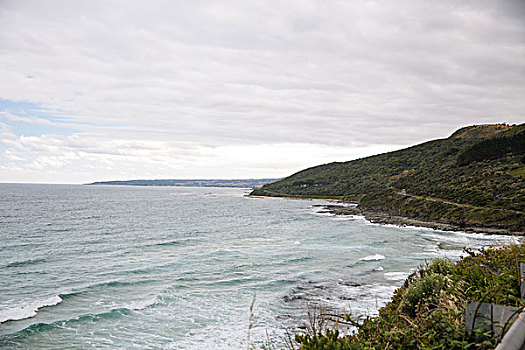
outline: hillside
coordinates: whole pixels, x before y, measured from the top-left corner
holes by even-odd
[[[451,224],[462,229],[475,228],[490,228],[521,233],[525,232],[525,124],[509,126],[498,124],[470,126],[460,129],[447,138],[434,140],[405,149],[347,162],[336,162],[313,167],[253,191],[251,195],[332,198],[356,202],[365,214],[374,212],[394,216],[413,218],[417,220]]]

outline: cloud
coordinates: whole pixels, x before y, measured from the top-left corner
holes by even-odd
[[[4,111],[0,111],[0,116],[4,116],[7,120],[11,121],[28,123],[33,124],[55,125],[57,124],[52,122],[52,121],[41,118],[33,117],[26,117],[15,115],[9,112]]]
[[[98,153],[116,169],[131,171],[128,164],[136,164],[136,173],[171,174],[169,163],[195,167],[194,159],[216,165],[217,169],[201,168],[194,175],[207,171],[234,176],[249,163],[253,170],[250,177],[279,173],[279,177],[302,166],[339,159],[341,148],[351,156],[357,144],[367,145],[368,149],[386,150],[448,135],[463,125],[491,122],[522,123],[525,104],[525,8],[521,1],[484,1],[417,3],[406,1],[229,1],[217,2],[198,1],[125,1],[47,1],[4,1],[0,10],[0,99],[11,101],[30,101],[48,113],[62,117],[53,120],[36,115],[24,115],[7,110],[3,112],[5,124],[26,123],[42,126],[42,135],[31,134],[37,139],[23,139],[15,132],[16,142],[4,142],[4,146],[44,157],[58,157],[65,152],[83,152],[91,157]],[[258,154],[261,147],[272,151],[283,147],[304,148],[305,159],[296,162],[298,155],[289,151],[289,160],[272,163],[275,153],[263,152],[256,163],[249,160],[225,163],[221,160],[238,157],[238,150],[249,149]],[[42,158],[41,171],[52,168],[72,169],[74,161],[67,159],[55,162]],[[69,133],[56,138],[44,125],[70,127]],[[160,159],[156,169],[140,170],[139,163],[150,164],[147,159]],[[85,172],[95,180],[103,174],[98,167]],[[15,171],[3,175],[3,179],[17,179]],[[231,151],[230,156],[209,150]],[[312,147],[332,150],[316,152]],[[135,173],[121,175],[130,179]],[[183,172],[191,177],[191,168]]]
[[[100,179],[110,180],[124,176],[140,178],[250,178],[262,173],[275,177],[284,176],[283,169],[290,171],[298,171],[306,167],[326,162],[326,159],[342,161],[378,153],[384,151],[384,145],[372,145],[356,144],[352,147],[330,147],[320,144],[297,144],[293,143],[249,145],[204,146],[196,143],[172,141],[134,140],[101,140],[77,135],[65,136],[61,135],[17,136],[4,127],[2,130],[3,142],[7,147],[0,159],[0,176],[6,176],[16,169],[18,181],[28,181],[44,173],[52,178],[63,174],[62,182],[71,183],[83,183],[92,181],[93,173]],[[400,148],[400,145],[388,145],[387,148]]]

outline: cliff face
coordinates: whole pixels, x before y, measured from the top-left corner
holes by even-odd
[[[479,125],[462,128],[447,138],[435,140],[405,149],[347,162],[325,164],[304,170],[284,179],[264,186],[254,191],[253,195],[320,197],[336,198],[358,202],[362,210],[428,221],[451,224],[461,228],[482,227],[518,232],[525,231],[525,137],[525,124],[515,125]]]

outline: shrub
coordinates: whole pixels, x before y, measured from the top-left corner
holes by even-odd
[[[428,267],[427,271],[432,274],[437,274],[445,276],[448,276],[454,269],[454,264],[449,260],[445,258],[438,258],[434,260],[433,260],[431,264]]]
[[[423,302],[431,304],[435,304],[435,301],[439,294],[446,286],[446,278],[442,275],[433,273],[425,276],[411,284],[404,293],[402,299],[400,306],[402,312],[412,317],[415,316],[418,305]]]

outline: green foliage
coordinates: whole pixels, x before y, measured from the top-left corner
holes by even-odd
[[[300,344],[302,350],[347,350],[360,349],[359,345],[355,344],[351,344],[347,339],[343,338],[339,338],[339,334],[338,330],[328,330],[324,333],[320,332],[317,334],[312,335],[308,334],[304,335],[295,335],[295,341]]]
[[[447,276],[451,274],[455,267],[454,268],[454,263],[453,263],[449,260],[445,258],[437,258],[432,261],[432,263],[428,266],[427,271],[432,274],[438,274],[443,276]]]
[[[512,230],[521,231],[525,230],[525,216],[522,211],[476,206],[477,207],[455,203],[451,203],[437,199],[414,196],[401,196],[393,194],[370,194],[363,197],[360,202],[360,208],[371,209],[391,214],[438,222],[451,223],[461,227],[466,227],[467,224],[474,225],[500,227],[505,227]]]
[[[477,255],[470,252],[471,255],[463,259],[457,263],[454,274],[452,278],[456,281],[468,281],[470,288],[465,291],[465,296],[471,300],[475,300],[487,302],[492,302],[500,304],[512,304],[515,299],[519,297],[520,286],[519,267],[520,262],[525,262],[525,245],[512,245],[499,249],[481,249]]]
[[[400,306],[401,311],[409,316],[414,317],[416,313],[416,309],[421,302],[434,304],[437,297],[438,297],[439,293],[446,285],[446,280],[444,276],[439,274],[428,274],[410,285],[403,294]]]
[[[323,349],[327,350],[346,349],[493,349],[499,341],[499,336],[489,330],[477,329],[473,332],[468,332],[465,323],[465,300],[492,302],[509,305],[525,305],[525,301],[519,298],[519,262],[525,262],[525,245],[511,245],[509,246],[483,249],[478,253],[466,250],[469,256],[454,264],[445,259],[438,259],[410,276],[403,287],[395,291],[391,301],[379,311],[379,317],[370,317],[361,322],[350,322],[358,328],[358,333],[343,337],[338,330],[329,328],[309,335],[297,335],[295,339],[299,349],[306,350]]]
[[[517,126],[493,125],[472,126],[461,129],[448,138],[431,141],[405,149],[347,162],[338,162],[321,165],[301,171],[289,177],[264,186],[252,193],[259,195],[278,196],[340,198],[358,202],[361,209],[383,211],[388,213],[426,220],[470,226],[487,226],[525,232],[525,177],[517,176],[523,158],[520,154],[524,152],[523,139],[525,132],[525,123]],[[462,157],[469,160],[460,167],[457,160]],[[406,190],[406,195],[400,195],[401,188]],[[482,156],[477,156],[479,150],[485,150]]]
[[[513,176],[517,176],[520,177],[525,178],[525,166],[522,167],[513,169],[508,171],[509,174]],[[525,156],[524,159],[525,161]]]
[[[511,154],[517,155],[525,153],[525,130],[521,130],[520,132],[514,133],[507,132],[499,136],[487,139],[475,144],[464,151],[458,156],[458,165],[467,165],[473,162],[502,158]]]

